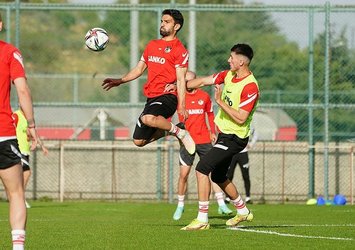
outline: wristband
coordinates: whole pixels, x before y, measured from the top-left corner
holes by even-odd
[[[35,128],[35,124],[31,125],[33,126],[28,126],[29,129],[34,128]]]

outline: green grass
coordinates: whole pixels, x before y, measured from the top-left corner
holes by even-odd
[[[242,228],[250,231],[227,230],[224,224],[228,216],[217,215],[217,207],[214,203],[210,207],[210,219],[211,229],[204,231],[180,231],[181,227],[189,223],[197,214],[197,203],[187,204],[182,219],[178,221],[173,221],[172,216],[175,209],[175,204],[158,203],[88,202],[31,202],[32,208],[28,210],[26,249],[188,249],[354,249],[355,243],[355,207],[350,205],[342,206],[273,205],[249,205],[254,214],[254,221],[250,223],[244,223]],[[0,249],[11,249],[10,233],[8,218],[8,203],[0,201]]]

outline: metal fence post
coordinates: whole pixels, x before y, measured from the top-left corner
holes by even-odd
[[[60,202],[63,202],[64,200],[64,196],[65,186],[64,188],[65,183],[64,160],[64,143],[62,142],[60,142],[60,163],[59,180],[59,190]]]

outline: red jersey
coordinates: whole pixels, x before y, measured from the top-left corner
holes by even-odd
[[[175,83],[177,79],[176,74],[176,68],[180,67],[187,68],[188,66],[188,59],[189,55],[186,49],[179,39],[177,38],[171,41],[166,41],[161,39],[155,40],[150,41],[147,45],[142,55],[141,60],[145,62],[147,66],[148,70],[148,74],[147,81],[144,86],[144,94],[149,98],[158,96],[169,93],[163,91],[166,85],[171,83]],[[170,95],[172,93],[176,95],[176,92],[169,92]]]
[[[7,43],[3,41],[0,41],[0,105],[0,137],[9,137],[16,136],[16,131],[14,121],[10,104],[10,97],[11,83],[17,78],[21,77],[25,77],[25,72],[24,68],[21,54],[17,48],[12,45]]]
[[[200,89],[196,89],[196,93],[192,92],[193,93],[186,92],[185,99],[186,110],[187,110],[189,114],[188,118],[185,122],[185,126],[188,131],[196,144],[202,144],[211,143],[210,133],[206,121],[206,116],[207,116],[211,130],[212,133],[215,133],[215,129],[213,107],[212,102],[210,96],[204,91]],[[184,118],[179,114],[179,121],[182,123]]]
[[[248,112],[251,112],[254,107],[255,102],[258,100],[259,94],[257,83],[253,82],[248,83],[243,89],[240,97],[240,101],[239,108],[240,108]],[[230,70],[227,70],[214,74],[214,83],[217,84],[223,84],[226,76],[229,71]],[[243,78],[237,78],[235,76],[232,80],[233,83],[237,84],[247,77],[249,76],[249,75]]]

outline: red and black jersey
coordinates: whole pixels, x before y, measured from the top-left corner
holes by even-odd
[[[209,130],[206,121],[206,116],[207,116],[210,128],[212,133],[215,133],[215,129],[213,107],[211,99],[209,95],[204,91],[200,89],[196,89],[196,91],[190,93],[186,91],[185,100],[185,107],[189,114],[188,118],[185,122],[185,126],[188,131],[196,144],[202,144],[211,143],[211,139]],[[179,114],[179,121],[183,122],[184,118]]]
[[[163,94],[168,94],[164,90],[166,85],[171,83],[175,83],[177,79],[176,74],[176,68],[180,67],[187,68],[188,66],[188,52],[180,40],[177,38],[171,41],[166,41],[161,39],[155,40],[150,41],[147,45],[143,53],[141,60],[145,62],[147,66],[148,70],[148,74],[147,81],[144,86],[144,94],[149,98],[159,96]],[[169,92],[170,95],[172,93],[176,95],[176,92]]]
[[[22,58],[21,54],[17,48],[12,45],[7,43],[3,41],[0,41],[0,137],[16,136],[16,133],[14,121],[10,104],[10,97],[11,83],[16,79],[20,77],[25,77],[25,72]]]

